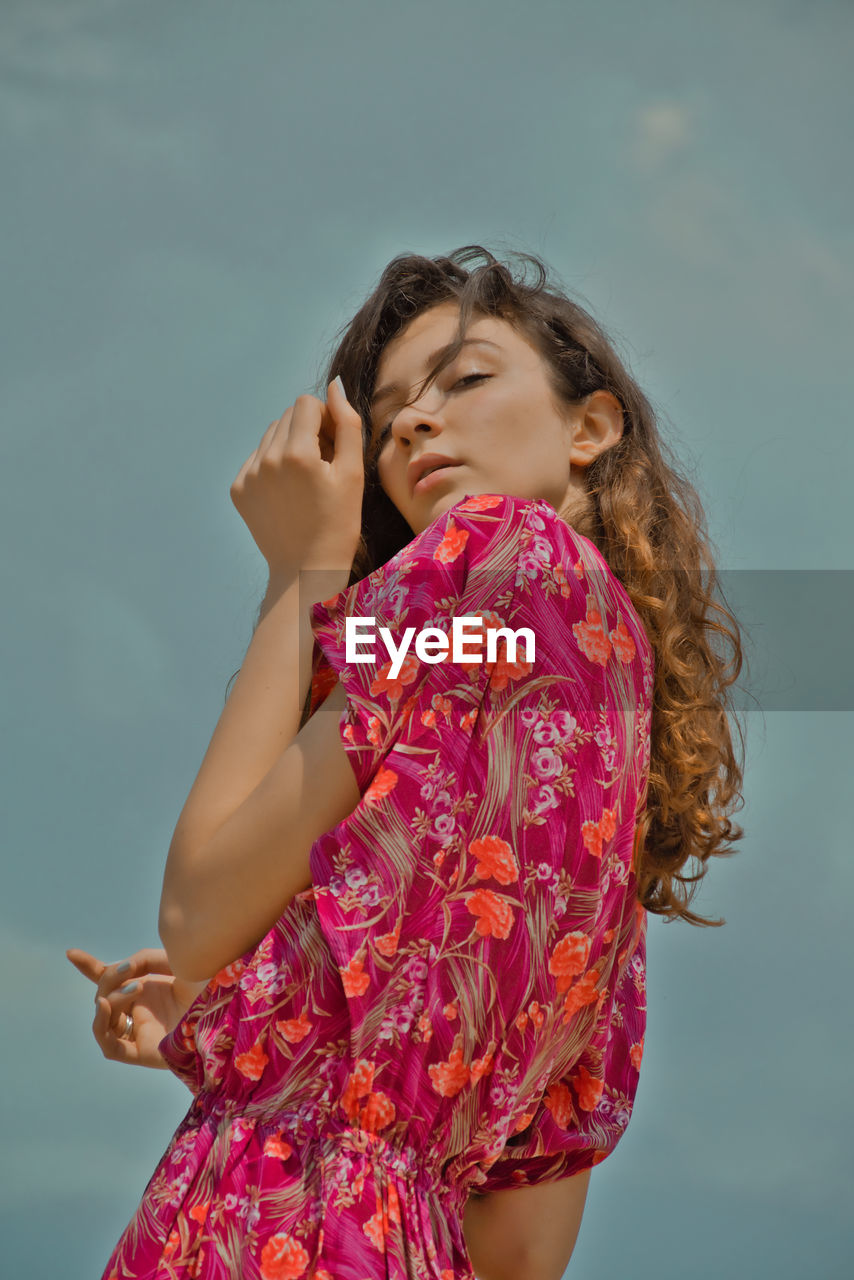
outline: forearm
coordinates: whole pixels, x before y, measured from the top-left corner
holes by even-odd
[[[300,616],[297,576],[270,579],[258,624],[176,826],[174,842],[197,846],[204,841],[232,814],[266,774],[297,733],[300,713],[311,676],[311,632],[307,607]]]
[[[299,832],[299,821],[307,783],[301,754],[291,743],[248,799],[201,846],[172,842],[161,901],[160,932],[174,971],[191,980],[226,966],[259,941],[297,893],[308,886],[310,840]]]
[[[300,600],[298,577],[271,579],[258,624],[173,835],[166,864],[161,901],[161,938],[164,923],[189,920],[199,906],[204,919],[204,906],[199,900],[200,851],[213,846],[209,865],[213,873],[209,887],[214,894],[239,892],[249,869],[242,854],[259,853],[262,876],[265,852],[239,842],[240,832],[232,831],[234,838],[221,846],[221,857],[217,855],[216,837],[272,772],[296,736],[303,705],[310,684],[313,638],[310,624],[308,591]],[[346,573],[310,574],[311,590],[321,588],[329,596],[346,585]],[[257,833],[248,828],[244,834],[247,840],[257,839]]]

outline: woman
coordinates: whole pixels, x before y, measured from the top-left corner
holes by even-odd
[[[651,408],[591,316],[540,277],[530,285],[477,245],[434,260],[407,254],[394,259],[346,331],[331,362],[327,403],[303,395],[269,429],[231,487],[232,497],[270,567],[269,587],[251,644],[172,839],[158,925],[166,951],[140,951],[119,967],[74,950],[68,957],[97,984],[94,1033],[106,1057],[173,1069],[195,1096],[104,1271],[104,1279],[159,1276],[297,1278],[558,1279],[573,1251],[591,1168],[611,1153],[629,1122],[643,1050],[646,912],[709,925],[688,907],[708,859],[744,833],[727,820],[743,776],[733,756],[726,693],[742,666],[738,624],[712,597],[715,579],[695,490],[664,460]],[[727,636],[735,652],[732,673],[710,643],[709,631]],[[353,618],[371,638],[369,650],[346,648]],[[467,645],[455,651],[450,638],[459,619],[469,619]]]

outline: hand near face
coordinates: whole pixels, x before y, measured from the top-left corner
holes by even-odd
[[[291,577],[306,569],[350,569],[359,543],[364,475],[361,419],[336,382],[332,382],[326,405],[314,396],[300,395],[278,420],[270,424],[256,450],[247,458],[230,489],[231,498],[270,568],[271,576]]]

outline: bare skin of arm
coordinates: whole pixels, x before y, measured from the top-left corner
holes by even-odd
[[[588,1189],[590,1169],[568,1178],[493,1192],[485,1196],[472,1195],[466,1205],[463,1222],[464,1235],[478,1280],[560,1280],[569,1262],[578,1236]]]
[[[270,578],[261,617],[173,834],[165,869],[158,928],[175,976],[197,983],[234,960],[262,938],[294,896],[310,884],[308,853],[315,839],[351,812],[360,799],[352,768],[338,739],[337,720],[343,705],[334,698],[298,733],[300,714],[310,682],[313,638],[308,604],[331,597],[346,586],[359,540],[364,473],[361,418],[332,383],[328,403],[303,395],[268,430],[231,485],[231,497],[267,562]],[[318,796],[312,757],[322,735],[337,751],[331,794]]]

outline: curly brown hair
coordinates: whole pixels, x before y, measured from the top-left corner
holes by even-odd
[[[656,656],[651,736],[651,757],[645,809],[639,826],[635,857],[639,900],[650,912],[697,925],[720,926],[688,908],[713,856],[729,856],[745,832],[728,817],[742,802],[744,736],[727,693],[741,672],[743,657],[739,625],[730,610],[714,598],[718,582],[701,500],[660,437],[653,408],[616,353],[612,342],[590,313],[549,282],[547,268],[536,255],[517,253],[523,269],[515,275],[487,249],[472,244],[440,257],[400,254],[386,266],[374,290],[345,328],[322,381],[324,386],[340,374],[350,403],[360,411],[364,426],[366,471],[361,538],[349,582],[358,582],[412,540],[412,531],[380,487],[371,442],[371,401],[379,360],[386,345],[419,313],[443,302],[456,301],[460,308],[457,339],[428,373],[412,400],[458,355],[468,326],[477,316],[500,316],[531,342],[543,357],[557,400],[575,405],[600,388],[611,392],[623,407],[623,437],[585,468],[586,499],[564,516],[576,531],[594,543],[625,588],[647,631]],[[735,759],[729,718],[738,726],[742,759]],[[728,661],[712,642],[720,637],[732,650]],[[526,263],[535,267],[536,280],[527,282]],[[684,871],[692,858],[699,868],[692,876]]]
[[[742,804],[744,736],[727,692],[742,670],[743,658],[739,624],[727,607],[713,598],[719,587],[701,501],[661,438],[650,403],[619,358],[604,329],[562,288],[548,287],[548,269],[536,255],[516,252],[523,269],[515,275],[488,250],[473,244],[434,259],[414,254],[399,254],[385,268],[374,291],[336,337],[338,343],[321,381],[324,388],[339,374],[349,400],[362,416],[366,467],[361,536],[348,583],[359,582],[412,540],[413,531],[379,485],[371,426],[371,402],[379,361],[385,346],[418,314],[450,300],[459,304],[458,335],[415,392],[411,403],[459,353],[469,323],[483,315],[505,319],[541,353],[556,401],[575,405],[600,388],[613,393],[623,410],[623,436],[584,469],[586,493],[572,510],[559,513],[574,529],[594,543],[625,588],[644,625],[655,654],[650,766],[644,807],[636,833],[634,861],[639,902],[652,913],[702,926],[721,926],[725,921],[702,918],[689,908],[711,856],[730,856],[745,832],[727,816]],[[743,756],[735,759],[729,717],[738,727]],[[716,636],[733,650],[729,661],[715,650]],[[309,719],[312,693],[308,692],[299,728]],[[526,281],[526,263],[536,268],[535,282]],[[693,876],[683,870],[693,858],[698,868]],[[463,265],[479,258],[485,261],[470,271]]]

